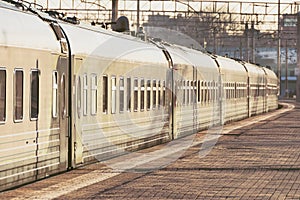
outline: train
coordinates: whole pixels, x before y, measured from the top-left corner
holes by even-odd
[[[132,36],[76,21],[65,20],[50,13],[43,12],[34,5],[12,0],[1,0],[0,5],[0,180],[0,191],[5,190],[96,161],[106,160],[116,156],[175,140],[214,126],[221,126],[225,124],[277,109],[278,105],[278,79],[275,73],[267,68],[244,62],[173,44],[151,40],[145,41]]]

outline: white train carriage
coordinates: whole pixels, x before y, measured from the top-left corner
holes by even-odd
[[[169,52],[173,62],[173,71],[174,75],[173,77],[175,102],[173,106],[174,112],[174,131],[173,129],[174,138],[182,137],[195,132],[201,129],[207,128],[215,124],[220,123],[221,110],[219,106],[220,102],[219,101],[219,70],[217,65],[213,59],[210,56],[199,51],[173,45],[166,45],[167,52]]]
[[[97,29],[92,30],[83,26],[80,27],[62,23],[61,25],[68,37],[72,51],[73,73],[73,83],[75,86],[73,93],[73,110],[72,135],[74,148],[75,164],[85,163],[93,159],[101,160],[124,153],[131,150],[143,148],[171,140],[170,117],[169,109],[170,99],[166,96],[167,89],[169,64],[162,50],[153,45],[125,35]]]
[[[266,112],[277,109],[278,107],[278,79],[275,73],[271,70],[267,68],[263,68],[265,72],[266,76],[266,102],[267,106],[266,108]]]
[[[65,56],[61,51],[61,45],[48,23],[43,22],[35,15],[25,13],[11,7],[7,9],[7,4],[0,3],[0,83],[0,190],[25,183],[44,177],[62,170],[66,170],[67,166],[67,133],[64,128],[67,123],[67,119],[63,119],[61,115],[61,110],[62,102],[58,100],[62,97],[61,84],[60,80],[62,77],[63,57]]]
[[[156,45],[144,42],[132,37],[83,25],[77,25],[66,23],[35,10],[28,12],[22,10],[31,9],[18,2],[8,1],[16,6],[0,1],[0,8],[0,177],[0,190],[30,182],[67,169],[96,160],[102,160],[128,152],[166,142],[198,131],[216,125],[276,109],[278,102],[278,81],[276,75],[271,70],[247,63],[239,63],[229,59],[211,55],[198,51],[174,45]]]
[[[219,64],[220,68],[220,72],[223,88],[224,95],[223,96],[223,101],[224,107],[223,109],[225,114],[224,119],[224,123],[245,118],[248,117],[248,111],[247,88],[247,81],[248,77],[247,72],[245,68],[241,63],[231,59],[223,57],[217,56],[216,60]]]
[[[262,67],[249,63],[244,63],[244,66],[247,68],[249,80],[248,85],[249,83],[249,89],[248,93],[249,99],[249,117],[258,114],[265,112],[266,112],[267,107],[266,96],[266,85],[267,81],[265,72]]]

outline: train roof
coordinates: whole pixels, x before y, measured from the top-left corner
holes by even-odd
[[[74,25],[66,23],[60,22],[60,24],[63,29],[68,37],[72,51],[72,54],[75,54],[85,56],[91,56],[108,58],[113,59],[123,59],[129,61],[135,61],[146,63],[168,63],[164,55],[161,50],[154,45],[140,40],[140,39],[129,36],[123,34],[110,31],[103,29],[97,29],[91,26],[83,25]]]
[[[55,35],[49,26],[49,24],[44,22],[37,16],[28,12],[25,12],[15,8],[14,6],[10,6],[9,4],[1,2],[0,7],[0,44],[4,46],[12,46],[24,48],[40,49],[41,50],[60,51],[60,47]]]
[[[212,57],[200,51],[181,46],[173,45],[168,44],[170,45],[165,45],[166,48],[170,54],[173,60],[174,65],[175,64],[186,65],[190,65],[204,69],[217,70],[218,70],[218,66],[212,58]]]

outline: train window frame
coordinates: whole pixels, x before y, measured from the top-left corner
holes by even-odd
[[[107,75],[103,75],[102,78],[102,111],[104,114],[108,114],[108,77]]]
[[[115,114],[117,110],[116,105],[117,107],[116,101],[117,103],[117,88],[116,86],[117,82],[116,82],[117,80],[115,75],[112,75],[111,78],[111,114]]]
[[[140,111],[144,111],[145,109],[145,79],[143,78],[141,78],[140,83],[140,89],[141,87],[140,91],[141,89],[140,98]]]
[[[5,68],[0,68],[0,77],[1,77],[1,73],[4,73],[4,78],[0,78],[0,124],[5,124],[6,122],[6,101],[7,93],[6,95],[7,78],[7,73]],[[1,111],[1,105],[3,105],[3,109]],[[4,83],[2,86],[2,82]]]
[[[90,93],[91,97],[91,115],[93,116],[97,114],[97,102],[98,98],[97,100],[98,92],[98,85],[97,74],[93,73],[89,76],[91,76],[91,95]]]
[[[15,123],[22,122],[24,119],[24,70],[20,68],[16,68],[15,70],[14,68],[14,84],[13,99],[14,111],[13,109],[14,115],[14,121]],[[21,85],[16,83],[17,81],[17,75],[19,72],[22,73],[21,81],[22,81]],[[20,108],[21,113],[19,115],[15,112],[19,112],[15,109],[17,109],[17,104],[20,103],[16,101],[20,101],[21,103],[21,110]],[[18,100],[18,94],[16,93],[20,93],[21,97],[21,100]],[[21,88],[21,91],[17,92],[18,88]]]
[[[30,107],[29,116],[30,114],[30,119],[31,121],[35,121],[38,120],[39,114],[39,80],[40,70],[38,69],[31,69],[30,72]],[[38,90],[36,92],[37,99],[36,97],[36,103],[34,100],[34,96],[33,98],[34,93],[33,92],[34,90]],[[33,107],[37,108],[36,109],[35,113]],[[33,80],[37,80],[36,82]],[[36,88],[33,88],[34,87]]]
[[[138,110],[138,88],[139,90],[138,83],[138,78],[134,78],[133,85],[133,93],[134,91],[133,100],[133,105],[134,103],[133,108],[134,112],[137,112]]]
[[[52,118],[57,118],[58,116],[58,71],[53,71],[52,74]]]
[[[125,81],[124,77],[119,77],[119,112],[122,113],[124,112],[124,108],[125,94],[124,88],[125,84],[124,83]]]
[[[87,73],[84,73],[83,76],[82,80],[83,84],[83,109],[82,107],[83,112],[83,116],[87,116],[88,114],[88,77]]]

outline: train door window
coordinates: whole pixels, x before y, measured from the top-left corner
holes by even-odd
[[[57,110],[58,104],[57,100],[58,94],[58,73],[57,71],[53,71],[52,76],[52,116],[53,118],[57,118]]]
[[[111,79],[111,113],[114,114],[116,113],[116,78],[114,75]]]
[[[85,116],[87,115],[88,105],[88,79],[87,74],[84,74],[83,77],[83,115]]]
[[[135,112],[138,111],[138,80],[136,77],[134,80],[134,110]]]
[[[200,83],[201,85],[200,81],[197,81],[197,101],[200,102],[201,100],[201,95],[200,97],[201,91]]]
[[[91,74],[91,115],[95,115],[97,112],[97,75],[95,74]]]
[[[165,81],[162,82],[162,88],[163,86],[162,91],[163,89],[162,93],[163,91],[162,98],[162,104],[164,108],[166,104],[166,90]]]
[[[186,95],[185,97],[186,94],[186,90],[185,92],[186,88],[185,86],[186,82],[184,81],[182,81],[182,98],[183,96],[182,100],[182,104],[185,105],[186,101]]]
[[[151,106],[151,80],[147,80],[147,110],[150,110]]]
[[[187,81],[186,84],[186,104],[189,105],[190,103],[190,87],[191,89],[190,85],[190,81]]]
[[[17,122],[22,121],[23,119],[23,79],[24,75],[23,70],[19,69],[17,69],[15,70],[14,89],[14,121]]]
[[[103,97],[102,102],[102,112],[107,114],[108,108],[108,78],[105,74],[102,78],[103,78],[103,84],[102,99]]]
[[[193,88],[194,86],[193,95],[193,103],[197,103],[197,81],[194,81]]]
[[[131,109],[131,78],[127,78],[127,84],[126,82],[127,86],[127,89],[126,87],[127,91],[127,96],[126,94],[127,98],[127,111],[129,111],[130,113]]]
[[[82,77],[78,76],[77,83],[77,113],[79,119],[81,116],[81,78]]]
[[[161,102],[161,81],[158,81],[157,85],[158,87],[158,92],[157,97],[158,95],[158,100],[157,105],[158,103],[158,109],[160,109],[161,104],[160,106]]]
[[[153,107],[151,108],[155,109],[156,107],[156,98],[157,90],[156,92],[157,89],[156,80],[153,80],[153,84],[152,89],[153,87],[153,91],[152,98],[153,96],[153,101],[152,104],[153,102]]]
[[[38,119],[39,109],[39,70],[35,69],[36,70],[31,70],[31,89],[30,106],[30,119],[32,120],[36,120]]]
[[[0,123],[1,123],[5,122],[6,118],[6,70],[2,69],[0,69]]]
[[[66,80],[64,72],[61,77],[61,91],[62,95],[61,100],[62,104],[61,108],[62,106],[62,118],[65,118],[67,114],[66,111]]]
[[[119,84],[119,111],[122,112],[124,111],[124,78],[122,77],[120,77]]]
[[[141,94],[139,95],[141,95],[140,99],[141,97],[140,102],[140,110],[143,111],[144,111],[145,107],[144,108],[145,104],[145,97],[144,99],[145,91],[145,84],[144,79],[141,79],[141,87],[140,85],[141,89]]]

